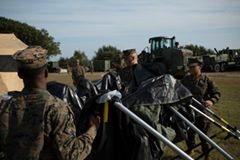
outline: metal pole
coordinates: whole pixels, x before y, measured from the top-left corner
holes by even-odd
[[[194,130],[196,132],[210,144],[215,148],[226,158],[230,160],[233,160],[234,158],[220,147],[212,140],[207,136],[200,130],[195,126],[186,118],[175,109],[173,107],[169,107],[170,109],[171,110],[181,119],[190,126],[190,128]]]
[[[126,114],[136,122],[139,124],[148,131],[156,137],[160,139],[162,141],[172,149],[176,152],[183,158],[187,160],[193,160],[192,158],[178,147],[162,135],[153,128],[148,124],[127,108],[125,106],[118,102],[114,102],[114,106],[115,106],[120,110]]]
[[[184,150],[186,151],[183,151],[187,153],[193,149],[197,148],[198,147],[203,143],[201,142],[199,143],[192,148],[190,149]],[[213,139],[214,138],[219,134],[223,132],[222,130],[221,132],[219,132],[209,137],[209,138]],[[175,156],[175,157],[170,160],[173,160],[179,158],[179,155]],[[196,159],[195,158],[195,160],[196,160]]]
[[[197,100],[198,99],[192,98],[194,102],[195,102],[202,108],[207,111],[211,114],[216,118],[221,121],[225,124],[227,125],[227,127],[235,132],[238,132],[236,133],[240,134],[240,132],[237,128],[232,126],[224,119],[216,115],[211,109],[204,107],[204,105]]]
[[[212,118],[207,115],[193,106],[191,105],[188,106],[206,118],[217,126],[219,127],[234,137],[239,140],[240,140],[240,136],[239,138],[235,133],[231,132],[232,131],[226,128],[226,127],[221,125],[216,121]]]

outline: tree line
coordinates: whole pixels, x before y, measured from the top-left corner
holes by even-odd
[[[182,46],[181,48],[185,48],[190,50],[193,51],[193,56],[200,56],[204,55],[215,54],[215,52],[211,49],[205,48],[204,46],[198,45],[189,44],[189,45]]]
[[[60,46],[60,42],[55,42],[54,38],[53,37],[49,35],[48,31],[45,29],[38,29],[28,24],[17,21],[3,17],[0,17],[0,33],[13,33],[21,40],[25,43],[29,45],[39,45],[48,50],[48,57],[59,55],[61,54],[61,51],[59,47]],[[60,58],[58,62],[59,62],[59,66],[62,68],[67,68],[69,64],[70,65],[73,64],[74,59],[79,59],[81,64],[84,66],[90,66],[90,61],[99,60],[110,60],[111,62],[111,67],[114,67],[119,64],[120,60],[121,50],[114,46],[108,45],[104,45],[98,49],[95,53],[95,56],[90,60],[89,60],[84,51],[79,50],[75,50],[72,56],[67,58],[61,57]],[[204,48],[206,47],[190,44],[188,45],[182,46],[179,48],[184,48],[192,50],[195,56],[205,55],[210,54],[214,54],[214,51],[210,49]]]
[[[49,35],[48,31],[45,29],[36,29],[36,28],[25,23],[24,23],[10,19],[4,17],[0,17],[0,33],[13,33],[22,41],[28,45],[39,45],[48,50],[48,57],[53,56],[55,56],[61,54],[61,50],[59,49],[60,43],[61,42],[55,42],[54,38],[53,37]]]

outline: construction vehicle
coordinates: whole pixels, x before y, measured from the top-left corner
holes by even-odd
[[[193,56],[193,52],[191,50],[178,48],[179,43],[175,41],[175,36],[171,37],[171,38],[160,36],[158,37],[153,37],[149,39],[150,47],[145,47],[143,51],[140,53],[139,58],[139,62],[142,63],[146,63],[159,62],[165,65],[167,69],[168,73],[172,74],[174,77],[179,78],[183,77],[187,72],[187,68],[188,58],[192,57]]]
[[[223,72],[227,69],[231,67],[235,67],[240,66],[240,51],[237,49],[229,49],[228,47],[225,49],[223,49],[219,51],[218,52],[216,48],[214,48],[216,54],[206,55],[203,56],[203,69],[205,70],[217,72]]]

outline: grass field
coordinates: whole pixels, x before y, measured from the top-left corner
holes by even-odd
[[[214,111],[220,116],[226,120],[231,124],[232,124],[240,129],[240,73],[238,72],[236,73],[231,73],[226,76],[223,74],[218,75],[212,74],[209,75],[210,78],[215,81],[221,92],[222,96],[220,101],[213,108]],[[225,132],[219,135],[213,140],[229,153],[236,159],[240,160],[240,141],[233,138],[232,137],[226,140],[223,140],[224,138],[227,134]],[[72,83],[71,76],[67,74],[50,74],[49,79],[49,81],[53,80],[57,80],[66,84],[73,86]],[[221,155],[216,150],[212,150],[211,155],[212,159],[217,160],[222,160],[225,158]],[[94,81],[100,78],[102,73],[98,73],[90,74],[92,73],[87,73],[86,77],[89,79]],[[161,159],[169,159],[173,158],[176,154],[174,152],[167,148],[164,157]],[[218,128],[213,125],[210,132],[210,135],[218,132],[222,130]],[[181,142],[177,144],[180,148],[185,149],[186,149],[185,143]],[[195,158],[200,154],[191,155],[194,157],[192,158]]]
[[[64,73],[59,74],[57,73],[50,73],[48,79],[48,81],[54,81],[52,80],[62,82],[72,87],[74,87],[73,84],[72,79],[70,74]],[[87,72],[86,74],[86,78],[92,81],[95,81],[101,78],[101,75],[104,73],[100,72],[97,72],[92,74],[92,73]]]

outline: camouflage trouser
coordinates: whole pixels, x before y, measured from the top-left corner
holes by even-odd
[[[201,116],[197,116],[195,117],[195,121],[194,125],[204,133],[207,135],[207,133],[210,127],[210,123],[205,117]],[[188,147],[188,149],[192,149],[196,145],[195,142],[195,135],[196,133],[191,128],[188,132],[188,140],[186,140],[186,143]],[[199,138],[201,142],[201,146],[202,152],[206,155],[207,155],[209,151],[209,147],[210,148],[208,143],[203,138],[199,136]]]

